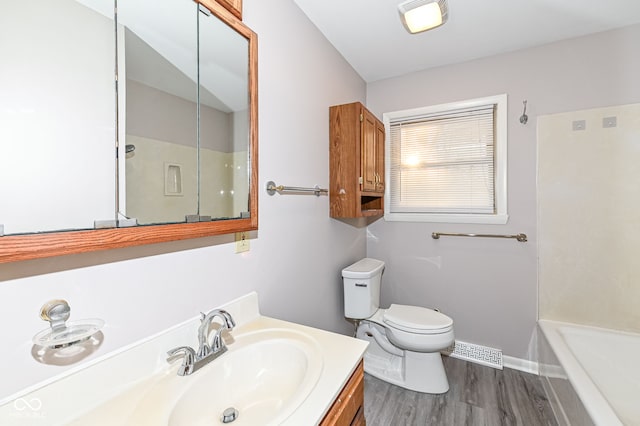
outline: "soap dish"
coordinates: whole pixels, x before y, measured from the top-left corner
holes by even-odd
[[[70,316],[70,305],[64,300],[52,300],[41,307],[40,317],[44,320],[50,322],[51,327],[43,330],[36,334],[33,338],[33,344],[54,349],[63,348],[86,340],[90,338],[99,331],[104,325],[104,321],[100,319],[88,319],[66,322]]]

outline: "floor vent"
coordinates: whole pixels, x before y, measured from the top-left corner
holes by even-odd
[[[503,368],[502,350],[483,346],[459,341],[455,341],[453,345],[442,352],[452,357],[465,360],[479,364],[502,370]]]

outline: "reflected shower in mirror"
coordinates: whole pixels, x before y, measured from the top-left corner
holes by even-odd
[[[184,222],[186,216],[197,213],[197,160],[198,156],[197,107],[198,96],[197,73],[197,4],[191,1],[158,1],[151,10],[146,0],[129,0],[118,5],[118,49],[124,53],[119,61],[119,97],[125,100],[119,115],[119,134],[120,146],[125,146],[125,155],[120,155],[120,212],[125,216],[136,219],[138,224],[171,223]],[[134,146],[135,150],[126,153],[126,146]]]
[[[146,3],[142,0],[125,2],[118,10],[119,23],[124,27],[124,43],[118,46],[124,50],[125,67],[118,67],[126,73],[126,114],[120,114],[120,126],[124,125],[126,145],[135,146],[136,150],[125,155],[125,163],[120,172],[121,181],[126,182],[124,189],[125,197],[120,197],[120,210],[125,216],[136,219],[138,224],[170,223],[239,217],[248,210],[248,143],[249,139],[248,114],[248,40],[215,17],[198,10],[198,6],[191,1],[171,2],[173,8],[161,8],[152,15],[144,13]],[[119,81],[123,81],[121,70]]]

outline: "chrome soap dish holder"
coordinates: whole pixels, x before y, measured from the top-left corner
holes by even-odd
[[[40,311],[40,317],[45,321],[50,322],[50,328],[45,329],[36,334],[33,338],[33,344],[40,346],[53,349],[64,348],[87,340],[100,331],[104,325],[104,321],[100,319],[87,319],[67,322],[70,316],[70,307],[67,301],[61,299],[59,300],[52,300],[44,304]]]

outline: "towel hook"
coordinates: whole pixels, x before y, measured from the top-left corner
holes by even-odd
[[[522,116],[520,118],[520,123],[524,125],[526,125],[528,121],[528,117],[526,113],[527,101],[528,100],[524,100],[523,102],[524,108]]]

